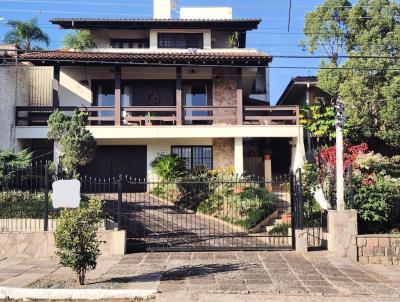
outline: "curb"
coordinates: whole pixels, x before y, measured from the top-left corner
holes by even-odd
[[[148,298],[156,294],[156,290],[123,289],[39,289],[0,287],[0,300],[13,299],[20,299],[65,300],[89,300],[112,299],[121,299]]]

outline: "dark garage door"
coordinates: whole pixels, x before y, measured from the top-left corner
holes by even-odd
[[[113,177],[118,178],[119,175],[127,176],[131,178],[144,179],[147,177],[147,150],[146,146],[98,146],[95,159],[94,159],[86,166],[80,169],[80,173],[82,176],[86,176],[94,178],[111,178]],[[129,186],[124,185],[124,189],[132,190],[132,188],[128,189]],[[138,191],[137,188],[133,191]]]
[[[85,175],[98,178],[118,177],[120,174],[124,176],[127,175],[133,178],[146,178],[147,166],[147,150],[146,146],[99,146],[97,150],[95,159],[87,165],[81,169],[81,175]]]

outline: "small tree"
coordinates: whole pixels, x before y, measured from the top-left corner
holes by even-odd
[[[327,146],[332,145],[333,142],[336,136],[335,127],[335,109],[333,105],[327,104],[319,101],[314,104],[307,106],[301,107],[301,116],[300,123],[304,125],[311,135],[317,139],[318,145]]]
[[[64,37],[63,43],[64,47],[69,49],[80,50],[91,49],[96,48],[96,40],[89,30],[82,30],[80,31],[75,31],[74,33],[68,34]]]
[[[55,142],[60,144],[63,155],[62,160],[63,166],[68,175],[72,177],[77,176],[78,168],[87,164],[94,158],[97,146],[96,142],[92,134],[85,127],[87,120],[87,113],[76,111],[72,117],[73,118],[68,118],[64,113],[57,111],[50,116],[48,123],[49,129],[47,137],[56,141]]]
[[[89,200],[88,204],[76,209],[65,209],[61,212],[56,230],[54,235],[57,252],[56,252],[60,259],[60,264],[66,267],[70,267],[76,273],[79,284],[84,285],[87,270],[95,269],[97,264],[97,259],[100,255],[100,251],[99,247],[101,243],[97,236],[98,227],[102,217],[101,201],[97,200]]]

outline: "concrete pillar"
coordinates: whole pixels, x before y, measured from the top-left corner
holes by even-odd
[[[308,242],[307,237],[308,237],[306,229],[293,229],[291,230],[295,232],[295,248],[296,252],[303,253],[309,252],[308,251]]]
[[[244,169],[243,150],[243,139],[241,138],[235,138],[234,141],[234,163],[235,171],[238,175],[242,175],[244,173]]]
[[[266,189],[270,192],[272,192],[272,164],[270,155],[264,155],[264,173],[265,185]]]
[[[328,210],[328,233],[327,237],[328,245],[328,251],[329,251],[335,254],[335,256],[342,257],[347,257],[357,262],[357,252],[356,237],[358,233],[357,216],[357,210],[344,210],[340,211],[332,210]]]

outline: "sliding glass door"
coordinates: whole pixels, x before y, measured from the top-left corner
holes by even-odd
[[[183,99],[185,119],[185,124],[210,124],[211,121],[206,120],[201,117],[207,117],[211,115],[209,110],[201,110],[201,108],[197,108],[195,107],[207,106],[211,106],[212,95],[211,90],[211,83],[208,81],[187,81],[183,82]]]

